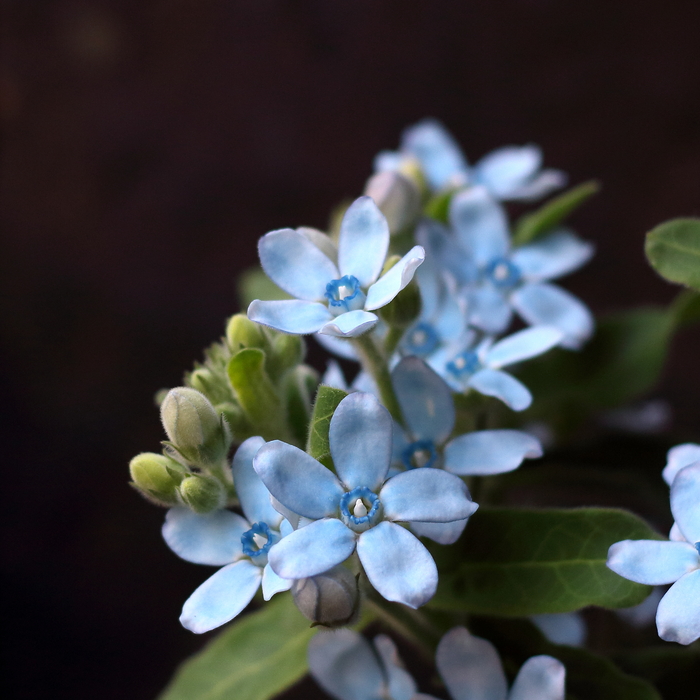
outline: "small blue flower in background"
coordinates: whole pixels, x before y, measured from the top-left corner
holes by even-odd
[[[524,663],[516,677],[510,692],[500,659],[494,646],[486,640],[472,635],[463,626],[451,630],[441,638],[436,654],[436,664],[452,700],[474,700],[480,698],[491,700],[565,700],[565,668],[561,662],[550,656],[543,655],[531,657]]]
[[[501,370],[501,368],[539,355],[559,344],[562,338],[561,332],[556,328],[545,326],[537,326],[517,332],[494,343],[491,338],[486,338],[476,345],[469,344],[465,347],[445,347],[431,357],[429,364],[457,392],[473,389],[482,394],[497,398],[516,411],[526,410],[532,402],[532,396],[527,388],[513,376]]]
[[[297,334],[321,333],[341,337],[355,337],[371,329],[379,318],[372,312],[386,305],[411,281],[415,270],[424,259],[424,250],[416,245],[380,279],[389,246],[389,229],[385,218],[370,197],[360,197],[349,207],[342,220],[337,251],[328,237],[312,229],[284,229],[268,233],[259,240],[259,254],[263,270],[278,286],[297,299],[276,301],[253,301],[248,308],[248,318],[286,333]]]
[[[315,681],[330,695],[338,700],[427,700],[432,696],[416,693],[416,683],[400,663],[396,648],[391,639],[385,635],[377,635],[371,644],[361,635],[348,628],[330,632],[322,631],[312,638],[308,648],[309,670]]]
[[[288,590],[294,582],[276,575],[268,563],[268,557],[282,537],[291,531],[291,527],[271,505],[269,493],[252,468],[253,456],[265,442],[261,437],[252,437],[241,444],[234,458],[232,468],[235,484],[245,518],[228,510],[221,510],[199,516],[183,506],[169,509],[162,531],[166,543],[179,556],[189,562],[223,567],[203,583],[184,604],[180,621],[184,627],[198,634],[211,630],[233,619],[246,607],[262,584],[264,600],[269,600],[275,593]]]
[[[609,568],[625,578],[642,584],[655,585],[673,584],[661,600],[657,610],[656,619],[659,636],[665,640],[688,645],[700,637],[700,463],[694,463],[677,471],[671,486],[671,509],[678,533],[675,541],[639,540],[626,540],[612,545],[609,551],[607,564]]]
[[[534,615],[529,618],[550,642],[556,644],[577,647],[583,646],[587,635],[587,626],[580,613],[573,612],[555,613]]]
[[[593,247],[565,229],[560,229],[539,240],[512,250],[507,215],[502,206],[481,186],[456,193],[451,202],[449,216],[453,235],[437,224],[426,224],[418,231],[417,238],[431,255],[462,284],[467,302],[469,323],[489,334],[502,333],[510,324],[514,310],[528,325],[550,325],[560,329],[564,337],[561,345],[576,349],[592,334],[594,324],[592,315],[585,305],[568,292],[550,282],[579,268],[592,257]]]
[[[359,391],[378,395],[376,384],[369,373],[362,371],[358,373],[352,383],[348,383],[339,364],[334,360],[330,360],[327,365],[327,369],[321,379],[321,384],[340,389],[348,393]]]
[[[455,413],[450,387],[418,357],[406,357],[392,370],[392,382],[407,428],[406,432],[398,425],[394,425],[393,466],[400,471],[424,467],[442,468],[458,476],[487,476],[511,471],[517,468],[525,458],[537,458],[542,456],[542,448],[538,440],[528,434],[514,430],[488,430],[472,432],[449,439],[455,424]],[[466,525],[467,519],[446,523],[411,523],[410,528],[415,534],[428,537],[442,544],[451,544],[457,540]]]
[[[404,472],[386,480],[392,453],[392,419],[387,411],[372,394],[353,393],[340,402],[330,422],[329,436],[330,452],[338,476],[300,449],[279,441],[273,441],[263,446],[254,458],[254,468],[272,495],[288,510],[313,521],[284,538],[270,553],[270,563],[276,573],[284,578],[299,579],[317,575],[346,560],[356,550],[370,583],[384,598],[418,608],[434,595],[437,584],[437,569],[430,554],[417,538],[396,522],[426,522],[443,523],[467,519],[476,509],[461,478],[440,470],[421,468]]]
[[[437,190],[475,185],[485,186],[493,197],[503,200],[535,200],[566,184],[567,178],[562,171],[551,169],[542,170],[542,153],[538,147],[531,145],[521,147],[509,146],[495,150],[470,167],[458,144],[441,123],[434,119],[426,119],[404,131],[399,152],[384,151],[375,158],[375,171],[400,170],[405,160],[413,159],[418,162],[431,188]]]

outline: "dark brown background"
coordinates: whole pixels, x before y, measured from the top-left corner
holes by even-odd
[[[152,699],[178,662],[204,642],[178,625],[179,606],[209,571],[178,561],[159,539],[160,513],[126,487],[128,459],[139,451],[156,449],[161,434],[152,396],[159,387],[175,385],[203,347],[222,332],[224,318],[236,310],[235,277],[255,260],[256,238],[273,227],[324,224],[329,211],[341,198],[359,195],[376,151],[397,145],[402,127],[430,114],[448,124],[473,160],[502,144],[534,142],[543,146],[547,164],[568,170],[574,183],[598,176],[604,192],[577,217],[578,230],[598,245],[597,259],[567,285],[599,311],[671,298],[673,291],[647,268],[642,251],[643,233],[667,217],[700,214],[700,6],[696,0],[498,0],[423,3],[411,0],[54,0],[6,0],[3,6],[0,116],[4,127],[2,166],[2,233],[0,309],[3,331],[2,509],[7,522],[2,553],[7,675],[14,698]],[[700,379],[696,371],[700,334],[688,331],[678,339],[660,394],[674,402],[680,435],[698,437]]]

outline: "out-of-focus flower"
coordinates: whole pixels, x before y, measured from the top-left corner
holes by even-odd
[[[270,562],[276,573],[284,578],[299,579],[317,575],[346,560],[356,550],[370,583],[385,599],[401,602],[413,608],[421,606],[433,596],[437,585],[437,568],[427,549],[398,522],[451,522],[468,518],[476,509],[462,480],[444,471],[424,468],[407,471],[386,480],[392,453],[392,420],[387,410],[371,394],[353,393],[340,402],[330,422],[329,435],[330,450],[337,475],[298,448],[279,441],[268,442],[255,456],[254,467],[273,496],[287,509],[313,522],[293,532],[276,546],[270,556]]]
[[[342,220],[338,247],[325,235],[312,229],[284,229],[270,232],[259,240],[259,254],[263,270],[278,286],[297,299],[274,301],[253,300],[248,309],[248,318],[286,333],[297,334],[321,333],[341,337],[355,337],[371,329],[377,322],[378,316],[371,312],[388,304],[411,280],[415,270],[424,259],[424,248],[415,246],[381,277],[389,245],[389,229],[386,219],[370,197],[360,197],[349,207]]]

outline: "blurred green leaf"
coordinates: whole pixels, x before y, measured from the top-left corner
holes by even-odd
[[[433,608],[499,616],[522,616],[573,611],[589,605],[616,608],[639,604],[649,593],[651,588],[623,579],[605,566],[609,545],[625,539],[649,539],[658,537],[650,527],[640,519],[627,511],[599,508],[526,510],[522,509],[481,509],[471,518],[465,533],[457,545],[449,550],[430,546],[440,571],[438,591],[429,604]]]
[[[239,276],[237,285],[239,301],[243,309],[247,309],[250,303],[255,299],[267,301],[274,300],[291,299],[292,297],[277,286],[258,266],[245,271]]]
[[[319,459],[330,453],[328,437],[330,422],[332,416],[341,400],[346,397],[348,392],[322,384],[318,390],[313,408],[311,417],[306,451],[315,459]]]
[[[246,348],[236,353],[229,361],[227,367],[228,376],[239,403],[256,434],[268,440],[277,439],[292,441],[286,423],[286,412],[284,404],[265,370],[265,352],[256,348]]]
[[[439,193],[430,198],[426,203],[424,207],[424,214],[446,225],[449,219],[449,209],[452,197],[457,190],[448,190]]]
[[[308,643],[315,631],[296,608],[290,595],[279,595],[258,611],[247,615],[228,627],[193,657],[182,664],[158,700],[267,700],[293,684],[305,674],[307,669],[306,651]]]
[[[694,218],[679,218],[662,223],[647,234],[645,244],[645,252],[650,263],[658,273],[669,281],[688,286],[700,291],[700,219]]]
[[[577,186],[550,200],[534,212],[523,215],[516,223],[513,238],[513,246],[519,246],[531,242],[543,234],[547,233],[560,224],[574,211],[600,190],[600,184],[596,181],[592,180]]]

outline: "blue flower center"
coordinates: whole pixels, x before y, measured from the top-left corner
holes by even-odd
[[[382,509],[381,501],[368,487],[357,487],[342,495],[340,502],[340,508],[341,518],[345,525],[356,532],[363,532],[376,524],[381,519]]]
[[[264,566],[267,562],[267,555],[270,549],[279,539],[265,522],[257,522],[252,525],[252,527],[241,536],[242,550],[245,555],[250,557],[254,563]]]
[[[493,259],[486,268],[485,273],[487,277],[496,287],[503,288],[509,288],[514,286],[521,280],[521,272],[519,268],[508,259],[503,257]]]
[[[346,275],[339,279],[333,280],[326,285],[326,289],[325,296],[328,301],[329,309],[333,315],[337,316],[348,311],[364,309],[366,297],[360,287],[359,281],[353,275]]]
[[[700,553],[700,541],[694,544],[695,547],[698,552],[699,555]]]
[[[481,363],[477,355],[474,351],[468,350],[460,353],[451,361],[446,366],[447,370],[458,379],[466,378],[472,375],[481,368]]]
[[[440,343],[440,339],[437,333],[431,325],[425,322],[419,322],[407,332],[402,343],[403,348],[409,353],[421,357],[426,356],[435,350]]]
[[[412,443],[405,448],[402,453],[401,458],[407,469],[427,467],[433,467],[438,457],[434,443],[430,440],[419,440]]]

